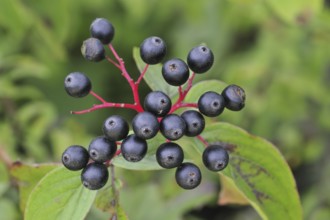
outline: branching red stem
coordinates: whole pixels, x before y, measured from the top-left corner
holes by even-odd
[[[201,135],[197,135],[199,136],[196,136],[198,140],[200,140],[205,146],[206,148],[209,144]]]

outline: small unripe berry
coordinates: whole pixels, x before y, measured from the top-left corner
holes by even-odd
[[[181,116],[187,125],[185,135],[191,137],[192,137],[199,135],[204,130],[205,126],[205,121],[203,115],[198,112],[194,110],[186,110]]]
[[[193,48],[189,53],[187,58],[187,62],[190,69],[196,73],[203,73],[209,70],[212,66],[214,61],[214,57],[212,52],[208,47],[204,46],[200,46]]]
[[[91,163],[87,165],[84,169],[81,174],[81,180],[84,186],[89,189],[92,190],[97,190],[101,188],[106,184],[108,180],[109,174],[107,167],[103,164],[94,162],[96,163]]]
[[[168,143],[164,143],[159,146],[156,152],[156,158],[159,165],[164,168],[168,169],[172,168],[177,167],[182,164],[184,158],[184,154],[182,148],[177,144],[173,142],[166,142]]]
[[[149,112],[140,112],[133,118],[132,123],[133,130],[137,137],[144,139],[150,139],[154,137],[157,133],[159,130],[159,123],[156,116]]]
[[[184,189],[192,189],[197,187],[201,182],[202,177],[200,169],[196,165],[192,163],[186,162],[187,163],[182,163],[177,169],[175,174],[175,178],[178,185]]]
[[[186,63],[182,60],[177,58],[173,58],[165,62],[162,67],[162,73],[163,77],[167,83],[173,86],[178,86],[182,85],[188,80],[189,76],[189,69]]]
[[[88,95],[91,90],[92,86],[90,81],[88,77],[84,74],[80,72],[73,72],[66,76],[65,80],[64,81],[64,87],[67,93],[68,94],[73,97],[78,98]]]
[[[160,130],[164,137],[170,140],[177,140],[183,136],[185,134],[186,130],[186,124],[184,120],[179,116],[175,114],[170,114],[168,115],[167,115],[161,120],[160,125]]]
[[[140,55],[143,61],[148,64],[156,64],[160,62],[165,57],[166,53],[166,44],[160,37],[154,36],[151,37],[147,38],[141,43],[140,48]]]
[[[88,38],[88,39],[84,41],[82,46],[81,49],[82,54],[85,59],[89,61],[97,62],[103,60],[105,57],[105,51],[102,43],[99,39],[95,38]]]
[[[246,97],[245,92],[242,88],[236,85],[229,85],[222,91],[222,95],[224,98],[226,104],[226,108],[233,111],[238,111],[245,107],[245,101]]]
[[[143,139],[140,138],[133,134],[134,135],[130,135],[124,139],[121,145],[121,151],[123,158],[130,162],[137,162],[143,159],[147,152],[148,147],[147,146],[147,142]]]
[[[99,136],[101,137],[97,137],[91,141],[88,151],[91,158],[93,160],[96,162],[100,162],[101,163],[105,162],[109,160],[113,157],[116,152],[117,148],[116,142],[112,141],[111,141],[104,136]]]
[[[144,102],[144,106],[145,110],[152,113],[158,117],[162,117],[166,115],[167,115],[170,110],[172,105],[171,100],[166,94],[160,91],[152,91],[145,97]]]
[[[225,107],[225,101],[222,95],[218,94],[219,93],[209,91],[209,92],[204,93],[199,99],[198,102],[198,108],[200,112],[206,116],[211,117],[215,117],[221,114],[223,111]]]
[[[127,137],[129,130],[129,126],[126,120],[125,119],[118,115],[113,115],[109,117],[104,121],[102,129],[104,134],[109,140],[114,141],[118,141],[123,139],[126,137]]]
[[[228,164],[229,160],[229,156],[228,153],[222,146],[218,145],[208,145],[210,146],[206,147],[204,151],[202,156],[204,165],[210,170],[213,171],[220,171],[224,169]]]
[[[90,32],[92,37],[99,39],[103,44],[109,44],[112,40],[114,36],[115,32],[115,30],[112,24],[107,19],[103,18],[96,18],[92,23],[90,27]]]
[[[65,167],[70,170],[75,171],[83,169],[87,164],[89,159],[89,155],[87,150],[83,147],[79,145],[73,145],[71,146],[70,146],[63,152],[62,157],[62,162]]]

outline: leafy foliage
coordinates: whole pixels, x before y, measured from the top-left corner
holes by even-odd
[[[94,99],[74,100],[66,96],[62,85],[64,77],[69,72],[82,70],[90,74],[96,90],[110,100],[131,100],[129,87],[125,86],[120,75],[105,62],[97,65],[84,62],[79,52],[82,41],[88,37],[88,24],[96,17],[105,17],[112,21],[117,29],[114,45],[124,59],[131,73],[137,73],[131,54],[131,48],[139,44],[145,37],[153,35],[162,36],[170,47],[168,58],[175,56],[184,59],[191,47],[204,42],[215,52],[215,66],[207,73],[195,78],[204,82],[195,85],[186,98],[194,101],[202,91],[210,88],[220,92],[225,85],[218,79],[243,86],[247,93],[247,107],[239,115],[225,111],[219,119],[206,121],[215,131],[206,131],[210,141],[217,141],[212,136],[218,136],[223,141],[236,144],[238,149],[231,154],[233,164],[221,175],[205,174],[201,191],[183,192],[175,186],[172,171],[139,172],[135,170],[158,170],[154,155],[157,142],[150,144],[149,154],[146,160],[132,166],[119,157],[114,162],[118,168],[117,173],[124,182],[117,213],[120,219],[128,219],[123,209],[131,219],[159,219],[160,215],[167,219],[200,219],[202,215],[208,219],[223,218],[227,219],[256,218],[252,211],[235,208],[235,213],[223,211],[222,207],[212,208],[218,215],[209,217],[202,209],[190,211],[197,207],[214,205],[216,200],[223,205],[234,202],[244,204],[248,201],[264,219],[281,218],[285,209],[276,201],[293,205],[288,214],[302,219],[296,191],[293,187],[292,177],[285,162],[269,142],[256,137],[256,142],[265,147],[280,165],[276,167],[259,157],[265,155],[245,150],[247,143],[253,150],[259,146],[251,144],[253,137],[240,129],[217,121],[224,121],[240,126],[251,133],[265,138],[276,144],[294,172],[306,219],[329,219],[329,163],[328,136],[330,125],[328,118],[330,103],[328,97],[329,67],[330,13],[328,1],[319,0],[285,1],[266,0],[262,2],[253,0],[212,1],[127,1],[92,1],[83,0],[79,2],[62,0],[51,2],[11,0],[1,0],[0,5],[0,148],[0,212],[3,219],[22,219],[23,213],[33,215],[35,208],[23,211],[27,201],[33,207],[33,200],[42,190],[33,186],[44,186],[47,181],[57,178],[51,174],[58,172],[63,178],[66,174],[53,164],[12,166],[9,172],[7,158],[32,162],[45,162],[58,161],[65,147],[74,143],[87,146],[92,137],[101,134],[100,124],[108,115],[118,113],[114,108],[85,116],[69,116],[69,111],[93,105]],[[146,82],[153,89],[164,89],[175,99],[175,89],[162,87],[159,66],[151,66]],[[264,172],[245,181],[243,176],[250,175],[253,167],[250,162],[259,159],[276,178],[259,181]],[[183,139],[185,152],[192,161],[200,157],[201,145]],[[283,189],[289,196],[284,202],[283,192],[264,188],[266,184],[280,184],[285,175],[289,176]],[[109,219],[109,213],[103,213],[93,208],[85,219]],[[260,203],[249,185],[251,179],[256,189],[272,198]],[[144,66],[134,48],[134,57],[140,71]],[[255,159],[242,163],[236,152]],[[70,184],[80,193],[76,176]],[[146,86],[141,86],[142,96],[150,90]],[[235,168],[237,163],[241,163],[243,175]],[[132,112],[124,110],[123,115],[132,118]],[[276,207],[283,212],[272,213]],[[246,141],[239,138],[229,132],[236,133]],[[133,169],[129,172],[119,167]],[[222,188],[220,195],[218,190],[219,184]],[[141,203],[141,197],[145,198],[145,202]],[[164,210],[174,210],[164,214]],[[16,189],[17,184],[19,189],[19,196]],[[135,210],[141,210],[137,216]]]

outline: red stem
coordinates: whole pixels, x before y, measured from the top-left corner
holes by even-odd
[[[140,75],[138,79],[135,83],[136,84],[140,84],[140,83],[148,69],[149,65],[150,64],[146,64],[146,65]]]
[[[104,104],[107,103],[104,99],[94,92],[92,91],[90,91],[90,94],[100,101]]]
[[[79,111],[71,111],[71,114],[83,114],[91,112],[99,109],[108,108],[125,108],[132,109],[138,112],[141,112],[140,107],[135,104],[121,103],[115,103],[108,102],[101,104],[97,105],[93,105],[91,108]]]
[[[206,148],[209,144],[201,135],[197,135],[199,136],[196,136],[198,140],[200,140],[205,146]]]

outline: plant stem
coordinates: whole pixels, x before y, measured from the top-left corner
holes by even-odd
[[[114,167],[111,163],[110,165],[111,179],[111,187],[113,195],[113,201],[112,199],[111,204],[115,211],[113,212],[111,217],[110,220],[117,220],[117,215],[116,210],[117,210],[116,208],[118,204],[118,201],[119,193],[116,188],[115,181],[115,172]]]
[[[196,136],[198,140],[200,140],[205,146],[206,148],[209,144],[201,135],[197,135],[199,136]]]

